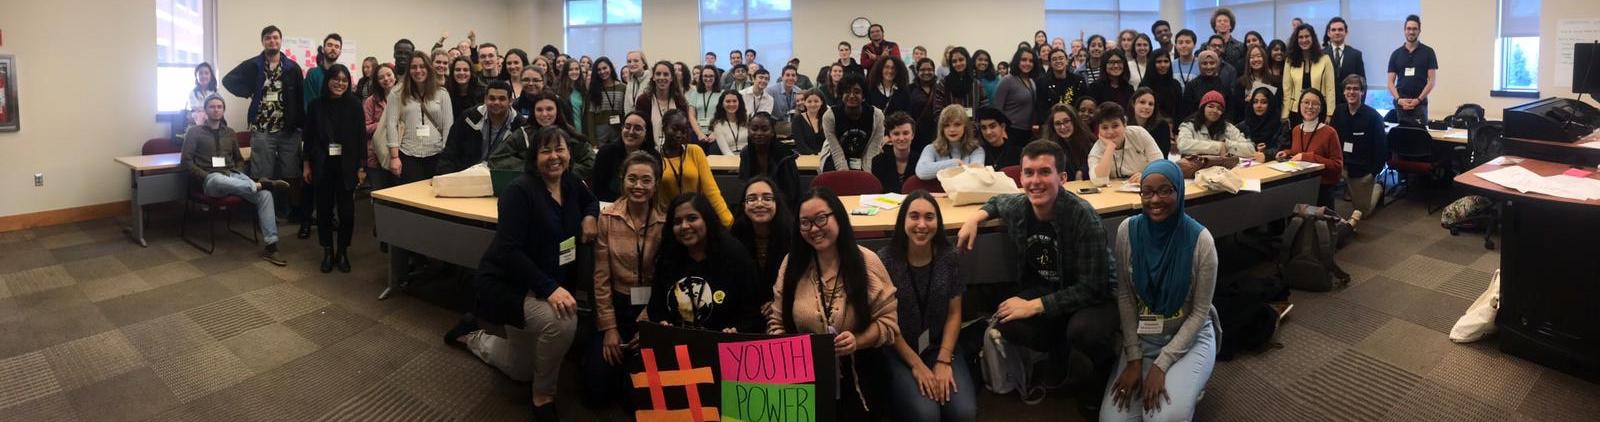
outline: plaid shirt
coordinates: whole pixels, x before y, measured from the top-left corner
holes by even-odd
[[[1045,314],[1055,316],[1070,314],[1080,309],[1113,301],[1110,288],[1112,282],[1114,261],[1107,243],[1107,236],[1100,218],[1089,203],[1059,188],[1054,207],[1055,218],[1052,222],[1056,229],[1057,249],[1063,277],[1052,285],[1019,285],[1019,292],[1040,291]],[[1025,194],[1006,194],[990,198],[983,206],[983,211],[1006,222],[1007,233],[1015,243],[1018,251],[1026,250],[1029,226],[1036,219]],[[1020,274],[1030,270],[1023,260],[1018,260]],[[1022,277],[1023,282],[1039,279],[1032,277]]]

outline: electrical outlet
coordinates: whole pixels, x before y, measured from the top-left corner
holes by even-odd
[[[44,173],[36,173],[34,176],[34,183],[36,187],[42,187],[44,184]]]

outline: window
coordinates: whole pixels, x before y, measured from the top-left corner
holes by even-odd
[[[1510,96],[1523,95],[1537,97],[1538,84],[1540,0],[1501,0],[1499,10],[1499,35],[1494,46],[1496,59],[1495,76],[1496,94],[1506,94]]]
[[[1107,39],[1109,48],[1114,48],[1117,34],[1124,29],[1133,29],[1142,33],[1148,33],[1150,25],[1159,19],[1160,0],[1102,0],[1090,1],[1068,0],[1047,0],[1045,4],[1046,22],[1045,29],[1052,40],[1058,37],[1067,40],[1078,39],[1078,31],[1082,31],[1084,40],[1097,33]]]
[[[156,103],[158,112],[172,112],[186,110],[189,97],[195,86],[194,67],[212,56],[213,43],[210,35],[213,21],[212,17],[211,0],[157,0],[155,12],[156,21],[157,87]],[[220,75],[214,70],[214,77],[220,81]]]
[[[1298,17],[1315,28],[1319,37],[1324,36],[1328,20],[1335,16],[1343,16],[1349,28],[1348,44],[1362,51],[1368,87],[1367,104],[1382,112],[1392,108],[1393,99],[1387,92],[1387,65],[1389,54],[1404,42],[1401,30],[1406,16],[1420,13],[1420,0],[1185,0],[1185,26],[1196,32],[1202,42],[1213,33],[1210,26],[1211,13],[1219,7],[1229,7],[1237,17],[1234,37],[1241,40],[1247,31],[1256,31],[1268,40],[1277,39],[1287,42],[1293,30],[1290,26],[1293,19]],[[1535,24],[1537,20],[1537,5],[1533,11]]]
[[[793,56],[793,38],[791,22],[791,0],[700,0],[702,51],[716,52],[721,63],[727,63],[728,51],[752,49],[757,50],[757,63],[775,73]]]
[[[629,51],[640,49],[642,13],[641,0],[567,0],[566,5],[566,53],[574,57],[586,55],[597,58],[601,56],[609,57],[619,67]]]

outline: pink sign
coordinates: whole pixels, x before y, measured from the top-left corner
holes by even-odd
[[[809,336],[795,336],[779,339],[722,343],[718,344],[722,381],[774,384],[787,384],[810,383],[814,381],[811,340]]]

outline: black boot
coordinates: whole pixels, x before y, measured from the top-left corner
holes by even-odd
[[[348,247],[343,247],[336,253],[337,259],[337,268],[342,273],[350,273],[352,270],[348,254]]]
[[[311,235],[312,225],[314,224],[307,219],[302,221],[299,228],[297,235],[298,239],[308,239]]]
[[[324,247],[324,252],[320,267],[320,271],[323,273],[330,273],[334,267],[335,255],[332,247]]]

